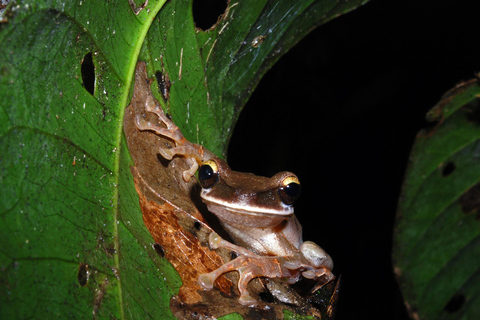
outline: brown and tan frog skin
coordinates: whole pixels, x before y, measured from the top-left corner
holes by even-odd
[[[248,292],[247,285],[254,278],[261,277],[285,279],[290,285],[303,277],[310,279],[322,279],[323,284],[334,278],[332,272],[333,262],[329,255],[318,245],[310,241],[302,241],[302,228],[294,214],[293,204],[300,194],[300,182],[294,174],[289,172],[281,172],[270,178],[257,176],[253,174],[232,171],[227,163],[202,146],[192,143],[185,139],[179,129],[164,113],[158,102],[153,97],[145,100],[145,113],[136,114],[136,123],[139,130],[150,130],[161,136],[171,139],[176,144],[172,147],[160,147],[160,154],[167,159],[171,159],[175,156],[185,156],[191,165],[190,169],[183,172],[183,180],[188,181],[198,171],[198,176],[202,189],[200,194],[209,211],[216,216],[235,244],[225,240],[214,232],[209,235],[209,244],[211,248],[226,248],[236,252],[238,256],[210,273],[202,274],[197,281],[206,290],[211,290],[216,279],[226,272],[239,271],[238,287],[240,294],[239,300],[241,304],[254,306],[258,303]],[[158,117],[158,122],[148,121],[146,116],[150,112]]]
[[[213,158],[204,163],[199,169],[199,179],[202,186],[201,197],[207,206],[209,211],[216,215],[227,232],[235,243],[249,249],[257,254],[275,256],[286,256],[299,248],[302,242],[301,226],[293,214],[293,203],[300,194],[300,184],[298,178],[291,172],[281,172],[270,178],[262,177],[251,174],[233,171],[226,162],[218,158]]]

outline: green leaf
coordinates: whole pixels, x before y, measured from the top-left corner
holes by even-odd
[[[292,5],[289,1],[269,2],[248,1],[230,4],[228,16],[210,31],[195,31],[190,1],[170,1],[161,9],[165,1],[150,0],[146,9],[134,15],[127,1],[30,1],[10,5],[4,15],[9,21],[0,25],[0,116],[0,231],[3,235],[0,244],[0,318],[81,318],[93,316],[97,318],[173,318],[169,305],[170,298],[178,292],[179,278],[167,260],[159,257],[152,247],[153,240],[144,225],[129,168],[132,164],[123,135],[122,126],[124,110],[129,101],[134,69],[141,50],[143,59],[148,60],[150,70],[168,73],[171,82],[170,97],[164,104],[190,140],[202,143],[223,156],[237,115],[261,77],[276,60],[314,27],[367,1],[307,1]],[[91,54],[95,70],[93,95],[88,92],[89,81],[82,69],[82,61]],[[259,46],[253,46],[252,42],[257,36],[266,36]]]
[[[432,130],[419,133],[411,153],[409,168],[407,172],[399,205],[394,241],[394,258],[395,270],[406,301],[410,307],[410,312],[418,315],[420,319],[477,319],[480,312],[480,157],[480,111],[477,97],[480,93],[480,87],[476,79],[459,85],[444,96],[438,105],[429,112],[427,119],[440,121]]]
[[[150,62],[152,71],[166,71],[172,84],[170,92],[169,110],[176,123],[189,140],[204,145],[219,156],[225,157],[227,145],[235,122],[246,101],[265,72],[290,48],[314,27],[315,27],[367,1],[278,1],[274,2],[251,0],[230,3],[224,15],[213,28],[206,31],[196,29],[191,16],[191,1],[167,3],[155,20],[148,34],[141,58]],[[264,37],[263,41],[256,47],[251,44],[257,37]]]

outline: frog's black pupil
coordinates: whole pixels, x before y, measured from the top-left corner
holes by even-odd
[[[301,192],[301,188],[300,184],[292,182],[285,186],[280,188],[279,190],[279,194],[282,202],[287,205],[292,205],[294,202],[299,196]]]
[[[211,166],[207,165],[202,165],[199,170],[198,177],[199,175],[200,184],[201,184],[203,188],[207,189],[211,187],[217,182],[217,178],[218,176]]]
[[[289,183],[285,188],[286,193],[291,197],[293,198],[297,198],[300,194],[301,190],[301,188],[300,184],[296,183]]]

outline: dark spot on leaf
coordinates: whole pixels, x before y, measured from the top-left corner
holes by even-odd
[[[157,80],[159,93],[161,93],[162,96],[164,101],[167,101],[169,98],[169,93],[171,85],[168,74],[158,71],[154,74]]]
[[[114,255],[116,251],[113,243],[109,244],[104,246],[104,251],[107,255],[109,257],[113,257],[113,255]]]
[[[471,188],[461,196],[459,201],[463,212],[467,214],[472,213],[480,208],[480,184],[477,184]]]
[[[92,54],[91,52],[86,55],[85,56],[82,62],[81,67],[81,73],[82,77],[83,85],[88,92],[92,95],[94,94],[95,82],[95,67],[93,63]]]
[[[194,223],[194,227],[196,230],[200,230],[201,226],[200,222],[196,221]]]
[[[207,30],[211,28],[216,24],[220,17],[225,11],[227,8],[227,0],[194,0],[192,8],[193,17],[196,27],[202,30]]]
[[[453,296],[449,302],[447,304],[444,309],[446,312],[450,313],[454,313],[460,310],[463,305],[465,302],[465,296],[462,294],[458,294],[454,296]]]
[[[480,125],[480,102],[478,98],[473,100],[463,107],[466,111],[466,116],[467,120],[476,124],[476,125]]]
[[[156,242],[153,246],[153,247],[157,253],[160,257],[164,257],[165,255],[165,253],[161,245],[157,243]]]
[[[82,286],[84,286],[86,285],[88,281],[89,275],[88,265],[83,263],[82,262],[79,266],[78,274],[77,275],[77,279],[78,283]]]
[[[106,288],[108,287],[109,283],[108,278],[106,278],[98,284],[100,284],[100,287],[97,287],[93,294],[95,294],[94,299],[93,314],[95,314],[96,315],[100,307],[106,292]]]
[[[455,166],[453,162],[449,162],[443,167],[442,172],[442,176],[445,177],[450,175],[455,170]]]

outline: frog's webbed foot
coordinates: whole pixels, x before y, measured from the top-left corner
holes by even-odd
[[[334,278],[334,276],[331,271],[333,267],[331,259],[319,246],[312,242],[304,242],[307,244],[301,246],[301,251],[291,256],[260,256],[244,248],[231,243],[223,239],[217,234],[212,232],[209,237],[209,244],[212,249],[225,248],[236,252],[239,256],[233,260],[229,261],[210,273],[202,274],[198,279],[199,284],[206,290],[212,290],[215,280],[223,274],[232,271],[239,271],[238,289],[240,293],[239,302],[244,305],[248,305],[253,306],[257,304],[256,300],[250,295],[247,289],[248,283],[253,279],[258,277],[277,278],[286,278],[288,283],[292,284],[298,281],[301,276],[310,279],[317,279],[322,278],[322,282],[327,282]]]
[[[185,139],[177,126],[166,116],[161,107],[155,99],[149,94],[145,100],[144,108],[146,113],[152,113],[156,115],[161,123],[165,124],[165,128],[161,127],[157,124],[147,120],[143,114],[137,114],[135,118],[137,127],[138,129],[143,131],[148,130],[153,131],[159,135],[168,138],[172,139],[176,144],[181,142]],[[171,160],[176,153],[174,148],[166,149],[161,148],[160,151],[161,155],[166,159]]]
[[[281,264],[276,257],[260,256],[242,247],[237,246],[223,239],[217,234],[212,232],[209,237],[210,246],[214,249],[221,248],[226,248],[236,252],[240,256],[226,263],[217,269],[209,273],[200,275],[198,279],[199,284],[206,290],[212,290],[215,280],[223,274],[232,271],[239,271],[238,289],[240,294],[239,302],[244,305],[253,306],[257,305],[256,299],[251,296],[247,289],[248,283],[253,279],[259,277],[270,277],[274,278],[283,276]]]
[[[249,257],[241,256],[227,263],[210,273],[200,275],[198,279],[199,284],[206,290],[212,290],[215,280],[223,274],[232,271],[239,271],[238,289],[240,293],[239,302],[244,305],[249,305],[253,306],[257,304],[257,300],[250,295],[247,289],[248,284],[253,278],[263,276],[262,268],[258,266],[249,266]]]
[[[213,156],[213,154],[202,146],[189,142],[183,135],[178,127],[166,115],[159,104],[152,95],[148,95],[145,100],[144,108],[146,113],[152,113],[158,117],[158,123],[147,120],[145,114],[137,113],[135,117],[137,128],[142,131],[147,130],[152,131],[159,135],[172,140],[175,144],[175,146],[170,148],[164,147],[159,147],[159,152],[165,159],[170,160],[176,155],[180,155],[185,157],[190,168],[183,172],[183,178],[187,183],[195,173],[199,165]]]
[[[335,278],[331,271],[333,268],[333,261],[329,255],[318,245],[311,241],[304,241],[300,247],[300,251],[302,255],[304,263],[302,266],[303,271],[302,272],[303,277],[310,279],[317,279],[324,276],[327,282]]]

